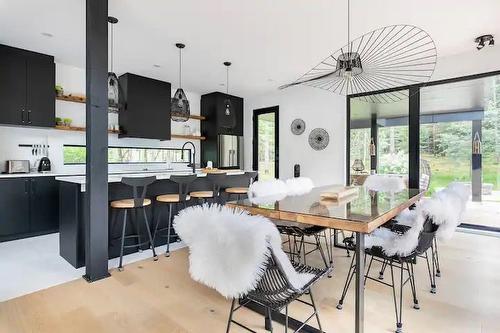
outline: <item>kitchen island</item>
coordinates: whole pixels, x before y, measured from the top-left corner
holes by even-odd
[[[77,268],[84,266],[85,262],[85,212],[83,208],[86,199],[85,184],[85,176],[63,176],[54,178],[59,182],[59,210],[60,255],[72,265]],[[158,180],[148,187],[147,197],[153,199],[158,195],[172,193],[177,193],[178,189],[177,185],[168,179],[173,175],[187,175],[193,173],[187,170],[178,170],[174,171],[162,171],[114,174],[108,175],[108,201],[131,198],[133,197],[131,188],[121,183],[122,177],[138,177],[155,176]],[[113,215],[110,208],[109,215],[109,221],[102,221],[108,224],[109,240],[109,258],[119,257],[120,246],[118,241],[112,241],[120,236],[121,226],[121,219],[117,219],[111,224]],[[227,176],[223,187],[249,186],[243,170],[224,170]],[[211,190],[211,183],[206,179],[207,174],[200,171],[196,171],[198,177],[190,187],[190,191]],[[142,237],[146,238],[146,230],[140,229],[143,224],[139,213],[134,224],[139,227],[137,231]],[[154,216],[154,204],[145,209],[151,224],[156,223]],[[166,239],[161,237],[154,240],[157,247],[166,244]],[[134,234],[133,223],[127,226],[126,234]],[[125,249],[125,254],[136,252],[136,248]],[[166,226],[166,217],[161,220],[160,227]],[[193,199],[191,204],[197,204]]]

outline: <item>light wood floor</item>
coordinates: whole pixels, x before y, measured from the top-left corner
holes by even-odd
[[[230,303],[212,290],[192,281],[188,273],[187,250],[178,250],[169,258],[162,257],[157,263],[149,260],[127,265],[124,272],[113,271],[110,278],[91,284],[81,280],[74,281],[15,299],[0,303],[0,332],[10,333],[33,332],[39,333],[76,332],[163,332],[224,332]],[[421,310],[412,310],[409,290],[407,289],[404,310],[404,332],[489,333],[500,332],[500,238],[458,233],[450,243],[441,247],[443,275],[438,281],[438,294],[430,295],[426,270],[422,262],[418,264],[417,279]],[[341,312],[335,308],[341,291],[349,261],[344,251],[336,250],[336,266],[334,278],[321,280],[313,292],[320,307],[323,329],[328,332],[353,332],[353,292]],[[394,331],[394,316],[391,289],[369,281],[366,290],[366,333]],[[238,312],[235,317],[262,333],[263,318],[245,309]],[[299,304],[291,308],[291,315],[298,317],[307,315],[303,306]],[[232,333],[244,331],[233,325]],[[274,331],[282,331],[277,324]]]

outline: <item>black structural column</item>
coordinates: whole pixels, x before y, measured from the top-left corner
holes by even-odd
[[[482,155],[480,151],[477,153],[472,150],[472,155],[471,159],[472,165],[472,176],[471,183],[472,197],[472,201],[477,202],[482,202]],[[480,141],[482,139],[482,120],[472,120],[472,144],[474,144],[475,137],[477,132]]]
[[[409,146],[409,188],[419,188],[420,168],[420,88],[415,86],[409,88],[409,138],[408,142]]]
[[[86,105],[86,185],[84,214],[85,218],[85,256],[86,272],[84,277],[89,283],[109,276],[108,269],[108,168],[107,159],[108,137],[108,95],[107,88],[108,44],[108,0],[86,0],[86,94],[87,98]]]
[[[356,231],[355,266],[355,329],[355,333],[364,333],[364,289],[365,267],[365,234]]]
[[[371,149],[370,152],[371,165],[370,168],[371,170],[376,172],[377,168],[378,154],[378,132],[377,115],[375,110],[371,115],[371,139],[375,145],[376,148],[375,155],[371,155]],[[370,144],[372,143],[370,140]]]

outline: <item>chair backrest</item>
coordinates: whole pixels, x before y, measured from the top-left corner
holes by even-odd
[[[197,179],[197,175],[171,175],[169,179],[173,182],[177,183],[178,185],[178,189],[179,199],[181,202],[186,200],[187,194],[188,196],[190,184],[196,180]]]
[[[133,188],[133,193],[134,207],[143,207],[144,203],[144,200],[146,196],[148,186],[156,181],[156,176],[152,176],[148,177],[123,177],[120,182]]]
[[[437,231],[439,226],[434,223],[432,217],[426,217],[422,230],[419,235],[417,247],[415,249],[416,254],[422,254],[426,252],[432,245]]]
[[[244,176],[248,181],[248,185],[250,185],[255,181],[257,180],[258,172],[256,171],[247,171],[249,172],[245,172]]]
[[[214,197],[218,197],[220,194],[221,187],[223,186],[226,180],[226,173],[209,173],[208,175],[207,173],[207,178],[211,183]]]

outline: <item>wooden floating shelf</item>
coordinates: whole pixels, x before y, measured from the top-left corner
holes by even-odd
[[[171,134],[171,138],[187,139],[194,140],[204,140],[207,139],[203,136],[185,135],[183,135]]]
[[[86,128],[85,127],[65,126],[55,125],[55,129],[67,131],[72,131],[85,132]],[[172,133],[171,138],[183,139],[196,140],[203,140],[207,139],[203,136],[185,135],[179,135],[173,134]],[[116,130],[108,130],[108,133],[113,134],[119,134],[120,132]]]
[[[83,96],[61,95],[63,96],[56,96],[56,99],[59,100],[71,102],[80,103],[86,104],[86,98]],[[190,115],[189,118],[190,119],[204,121],[202,120],[206,120],[206,117],[198,115]]]
[[[56,99],[59,100],[71,102],[80,103],[86,104],[86,98],[83,96],[64,95],[60,96],[56,96]]]
[[[55,128],[55,129],[69,131],[74,131],[85,132],[87,128],[83,127],[65,126],[56,125]],[[119,131],[115,130],[108,130],[108,133],[115,134],[119,134]]]

